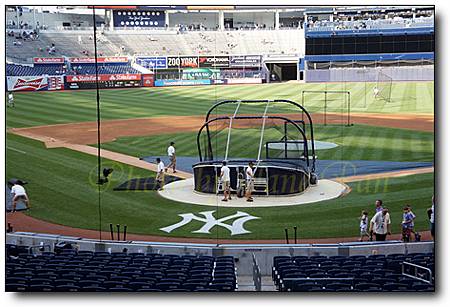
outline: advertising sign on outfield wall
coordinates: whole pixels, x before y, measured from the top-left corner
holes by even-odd
[[[98,81],[118,81],[137,80],[141,80],[141,74],[100,74],[102,75],[98,75]],[[94,75],[69,75],[71,76],[66,76],[66,81],[69,82],[95,82],[96,80],[96,76]]]
[[[195,80],[181,80],[169,79],[167,80],[155,80],[154,85],[158,87],[165,86],[179,86],[198,85],[210,85],[213,81],[209,79]]]
[[[7,76],[7,87],[8,91],[34,91],[47,90],[48,85],[47,76]]]
[[[208,68],[212,67],[215,68],[228,68],[230,64],[230,60],[229,56],[200,56],[199,59],[199,67],[203,67]]]
[[[181,56],[179,57],[167,57],[167,62],[168,68],[196,68],[198,67],[198,63],[199,57],[195,56]]]
[[[128,58],[126,57],[98,57],[97,60],[98,63],[126,63],[128,62]],[[77,63],[84,64],[82,63],[89,64],[95,63],[95,58],[84,58],[73,57],[69,58],[69,63],[74,63],[79,64]]]
[[[64,62],[64,58],[60,57],[52,58],[38,57],[34,57],[33,59],[33,63],[36,64],[63,64]]]
[[[183,69],[182,75],[182,79],[187,80],[212,79],[218,79],[220,76],[220,70],[218,69],[202,68],[189,68],[187,69]]]
[[[142,86],[145,87],[153,87],[154,85],[155,80],[154,79],[154,75],[152,74],[141,74],[142,80]]]
[[[140,57],[136,58],[136,64],[137,64],[149,69],[166,69],[167,67],[167,58],[162,56],[161,57],[157,56],[159,57]]]
[[[244,56],[230,56],[230,67],[260,67],[261,65],[261,56],[257,55],[246,55]]]
[[[54,90],[63,90],[64,88],[64,76],[60,75],[62,76],[49,76],[47,77],[47,81],[48,85],[47,90],[51,91]]]
[[[255,84],[262,83],[262,79],[260,78],[237,78],[235,79],[227,79],[227,84]]]

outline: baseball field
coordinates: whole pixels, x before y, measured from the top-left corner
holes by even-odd
[[[131,157],[165,156],[168,142],[175,141],[178,157],[195,157],[197,153],[196,134],[209,107],[217,101],[224,99],[289,99],[300,102],[302,90],[350,91],[351,95],[351,118],[353,125],[349,127],[331,120],[327,126],[323,121],[323,100],[321,95],[306,95],[304,104],[313,114],[315,125],[315,139],[336,143],[338,147],[318,152],[318,160],[430,163],[434,162],[434,82],[393,82],[391,101],[373,97],[373,83],[356,83],[312,84],[285,83],[281,84],[123,89],[101,91],[102,148]],[[402,207],[410,203],[417,217],[415,222],[416,230],[423,231],[428,229],[426,209],[431,206],[431,198],[434,192],[434,171],[415,172],[405,175],[365,176],[358,181],[350,180],[345,183],[351,188],[348,194],[333,200],[287,207],[251,208],[213,207],[174,202],[161,197],[156,191],[113,191],[114,187],[131,178],[155,177],[155,172],[119,160],[102,158],[102,166],[114,168],[109,183],[101,187],[102,230],[109,231],[109,223],[127,225],[129,233],[162,238],[181,238],[237,240],[278,240],[284,238],[284,228],[298,226],[300,239],[342,238],[359,236],[359,217],[362,209],[369,211],[369,216],[373,215],[375,199],[382,199],[391,212],[393,239],[399,239]],[[7,127],[6,178],[19,178],[28,182],[26,188],[32,203],[31,210],[13,215],[17,230],[38,230],[40,221],[44,225],[65,225],[72,229],[97,230],[99,226],[98,187],[95,183],[97,158],[88,151],[96,146],[96,91],[81,91],[15,93],[16,108],[7,108],[6,123]],[[194,221],[169,233],[159,230],[180,221],[180,214],[192,213],[198,215],[202,212],[214,210],[216,220],[243,211],[257,218],[244,223],[249,233],[231,236],[227,228],[214,226],[209,233],[194,232],[202,226],[202,222]],[[257,129],[250,127],[236,129],[231,156],[254,157],[258,138]],[[337,114],[345,114],[346,108],[342,95],[328,97],[327,111],[331,119]],[[273,110],[280,113],[293,112],[288,108]],[[75,150],[66,144],[75,144],[84,149]],[[34,221],[32,227],[25,221]],[[251,108],[242,112],[252,113]]]

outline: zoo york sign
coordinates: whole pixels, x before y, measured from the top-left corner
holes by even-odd
[[[205,224],[199,229],[192,233],[204,233],[209,234],[211,229],[215,226],[219,226],[223,227],[227,229],[231,232],[231,235],[236,235],[240,234],[251,233],[251,232],[244,229],[244,223],[250,220],[259,219],[259,217],[256,217],[244,212],[238,211],[235,214],[217,219],[213,216],[214,210],[208,211],[198,212],[205,217],[199,217],[192,213],[180,214],[179,215],[183,219],[178,223],[159,229],[165,232],[169,233],[176,229],[185,225],[189,223],[193,220],[199,221]],[[235,219],[231,225],[223,222]]]

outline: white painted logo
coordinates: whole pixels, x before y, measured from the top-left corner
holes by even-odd
[[[179,215],[183,219],[178,223],[159,229],[165,232],[169,233],[176,229],[185,225],[189,223],[193,220],[199,221],[205,224],[198,230],[191,232],[194,233],[204,233],[209,234],[211,229],[215,226],[219,226],[223,227],[227,229],[231,232],[231,235],[237,235],[241,234],[252,233],[244,228],[244,223],[250,220],[259,219],[259,217],[256,217],[244,212],[238,211],[235,214],[217,219],[213,216],[214,210],[210,211],[205,211],[198,213],[205,217],[199,217],[192,213],[180,214]],[[226,221],[235,219],[231,225],[224,223]]]

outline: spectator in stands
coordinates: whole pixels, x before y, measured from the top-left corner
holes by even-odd
[[[12,212],[14,213],[16,210],[17,203],[20,201],[24,201],[25,204],[27,209],[31,208],[30,207],[30,202],[25,190],[21,183],[19,181],[15,183],[11,189],[12,201]]]
[[[430,231],[433,241],[435,237],[435,210],[434,212],[435,198],[433,194],[432,200],[432,204],[431,208],[428,208],[427,212],[429,217],[430,225]]]
[[[410,211],[408,206],[403,207],[403,219],[401,223],[402,237],[403,242],[410,242],[413,224],[413,220],[415,217]]]
[[[161,160],[160,158],[156,158],[157,166],[157,173],[156,180],[158,187],[158,191],[160,191],[164,190],[164,171],[165,169],[164,164]]]
[[[358,241],[362,242],[365,236],[369,237],[368,228],[368,212],[364,210],[363,209],[360,219],[360,240]]]
[[[379,199],[375,201],[375,213],[381,212],[383,209],[382,203],[383,205],[383,203],[381,199]]]
[[[225,202],[231,200],[230,189],[230,170],[228,166],[226,161],[223,161],[222,163],[223,165],[221,169],[220,180],[221,180],[224,196],[225,197],[221,200]]]
[[[391,234],[391,223],[390,216],[388,208],[384,208],[383,210],[376,213],[372,218],[370,222],[370,227],[369,231],[370,235],[375,234],[376,240],[377,241],[385,241],[387,236]]]
[[[175,143],[174,142],[170,142],[170,144],[168,148],[167,147],[167,151],[170,163],[169,164],[165,169],[165,172],[167,172],[169,168],[172,168],[174,174],[175,172],[176,174],[176,159],[175,146],[174,148]]]

